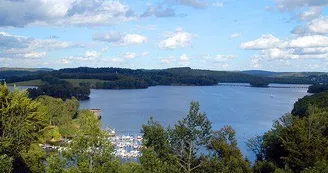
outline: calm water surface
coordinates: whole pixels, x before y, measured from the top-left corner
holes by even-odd
[[[109,126],[116,129],[117,132],[134,134],[139,133],[142,125],[146,123],[150,116],[161,123],[165,126],[172,125],[187,115],[191,101],[200,101],[201,111],[206,113],[208,117],[212,122],[213,130],[221,129],[225,125],[230,125],[236,130],[236,134],[239,146],[245,156],[252,160],[254,159],[254,154],[247,150],[245,143],[248,139],[257,135],[261,135],[272,127],[272,122],[285,113],[290,112],[295,101],[307,94],[306,89],[298,88],[262,88],[242,87],[220,86],[157,86],[146,89],[134,90],[91,90],[90,100],[80,102],[80,109],[100,108],[102,112],[102,123],[104,127]],[[290,85],[294,87],[300,85]],[[286,85],[277,85],[281,87]],[[23,89],[27,87],[19,87]]]
[[[261,135],[272,127],[272,122],[285,113],[290,112],[295,101],[306,95],[307,89],[295,88],[263,88],[241,87],[219,86],[157,86],[146,89],[136,90],[91,90],[91,100],[81,102],[81,108],[84,109],[98,108],[102,110],[102,122],[104,126],[109,126],[116,129],[117,132],[134,134],[140,132],[142,124],[146,123],[150,116],[161,123],[165,126],[172,125],[187,115],[191,101],[200,101],[201,111],[206,113],[208,117],[212,122],[213,129],[219,129],[226,125],[231,125],[236,131],[237,135],[238,144],[245,156],[251,159],[255,156],[247,150],[245,143],[248,139],[256,135]],[[291,85],[295,87],[300,85]]]

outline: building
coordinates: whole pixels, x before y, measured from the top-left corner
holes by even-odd
[[[89,111],[93,113],[100,121],[101,118],[101,109],[89,109]]]

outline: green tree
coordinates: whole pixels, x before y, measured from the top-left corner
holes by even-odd
[[[145,149],[141,151],[143,154],[140,159],[141,163],[145,169],[145,170],[150,171],[154,169],[160,169],[158,168],[152,168],[148,166],[155,165],[157,164],[155,163],[160,163],[160,165],[170,165],[165,172],[176,172],[178,171],[177,160],[174,155],[173,151],[170,145],[168,138],[168,133],[162,126],[159,122],[154,121],[152,117],[151,117],[147,124],[142,126],[143,140],[143,145]],[[160,160],[159,161],[155,161],[157,160],[151,158],[155,157]],[[149,160],[152,164],[148,163]],[[165,168],[161,168],[162,171]]]
[[[328,158],[328,142],[326,134],[327,130],[328,113],[323,113],[315,114],[311,114],[310,116],[295,120],[292,125],[285,128],[281,131],[280,137],[282,141],[282,145],[288,153],[288,155],[282,159],[290,166],[293,171],[298,172],[303,170],[308,167],[313,166],[317,162]]]
[[[11,173],[13,168],[12,166],[13,158],[9,157],[8,155],[4,154],[5,155],[0,155],[0,172],[5,173]]]
[[[73,119],[77,118],[79,106],[80,106],[79,101],[74,97],[71,98],[73,99],[67,99],[65,102],[65,108],[69,115],[71,115],[72,120]]]
[[[230,126],[226,126],[221,129],[221,130],[214,132],[214,135],[212,136],[208,146],[209,151],[212,152],[212,157],[214,157],[216,162],[219,163],[216,168],[212,171],[216,171],[220,170],[220,172],[225,173],[247,173],[251,172],[250,164],[243,158],[242,154],[237,145],[237,141],[235,138],[235,133],[234,129]]]
[[[44,171],[44,162],[46,159],[46,152],[37,144],[32,144],[29,148],[25,149],[22,153],[22,157],[24,161],[28,167],[31,172],[36,173],[43,173]]]
[[[318,161],[317,164],[316,162],[314,166],[307,168],[303,171],[301,172],[304,173],[324,173],[328,172],[328,164],[327,160],[323,161]]]
[[[113,153],[113,147],[108,139],[109,136],[100,128],[100,123],[95,115],[89,111],[85,110],[80,113],[78,120],[80,125],[79,129],[76,134],[68,148],[63,154],[65,159],[68,161],[74,161],[74,165],[68,168],[69,171],[76,171],[86,173],[91,173],[95,172],[99,173],[106,172],[118,172],[120,165],[120,161],[116,159]]]
[[[62,173],[66,170],[65,169],[66,164],[65,159],[62,158],[58,155],[49,155],[51,156],[47,157],[47,166],[46,164],[45,169],[46,173]]]
[[[49,115],[49,119],[48,119],[50,127],[46,129],[52,131],[47,133],[52,133],[56,131],[58,131],[62,137],[72,137],[76,131],[76,123],[72,119],[77,117],[79,104],[78,100],[74,99],[76,98],[68,99],[64,102],[62,99],[50,97],[48,96],[41,96],[36,99],[36,100],[46,107],[48,109]],[[54,141],[58,143],[58,140]]]
[[[190,107],[189,113],[186,118],[180,121],[175,125],[173,129],[169,129],[169,138],[170,144],[176,157],[178,161],[181,172],[187,172],[185,173],[196,172],[202,166],[202,162],[199,159],[200,148],[205,148],[205,147],[209,140],[211,135],[211,123],[206,116],[206,114],[199,111],[199,102],[191,102]]]
[[[1,134],[0,143],[0,156],[5,154],[13,159],[13,172],[29,172],[29,167],[22,157],[22,152],[27,149],[30,148],[31,144],[37,142],[47,124],[46,120],[48,116],[47,111],[43,106],[36,101],[29,99],[26,91],[20,91],[16,88],[12,93],[6,85],[0,85],[0,136]]]
[[[171,172],[178,172],[178,170],[173,168],[176,166],[174,165],[168,164],[168,162],[162,161],[160,157],[158,155],[154,150],[155,149],[151,147],[149,148],[143,149],[142,153],[143,153],[142,157],[140,158],[140,162],[142,166],[142,172],[149,173],[154,173]]]

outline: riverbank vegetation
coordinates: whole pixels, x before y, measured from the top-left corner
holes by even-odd
[[[192,69],[188,67],[178,68],[173,68],[158,70],[133,69],[117,68],[96,68],[80,67],[78,68],[69,68],[51,71],[44,71],[37,73],[26,73],[26,75],[9,75],[0,77],[6,80],[7,83],[17,83],[27,81],[32,81],[36,82],[35,85],[41,85],[36,81],[40,80],[46,76],[69,81],[75,86],[74,84],[74,80],[84,80],[84,82],[89,83],[91,88],[100,89],[140,89],[158,85],[179,85],[198,86],[215,85],[219,83],[255,83],[259,82],[270,83],[293,84],[303,84],[324,83],[328,83],[328,75],[325,73],[305,73],[301,75],[294,75],[290,74],[280,75],[255,75],[258,73],[248,73],[236,71],[220,71],[206,70]]]
[[[255,82],[251,82],[250,85],[252,87],[257,87],[264,88],[269,87],[269,83],[261,81],[253,81]]]
[[[328,84],[326,83],[322,84],[314,84],[310,86],[309,85],[308,92],[309,93],[313,93],[311,94],[315,93],[318,93],[326,91],[328,91]]]
[[[77,99],[66,99],[65,101],[47,96],[41,96],[33,100],[28,97],[28,92],[15,89],[12,93],[6,85],[0,85],[0,172],[47,172],[51,173],[72,172],[87,172],[98,173],[113,172],[122,173],[143,172],[156,173],[169,172],[200,173],[204,172],[241,173],[308,173],[327,172],[328,168],[328,116],[327,109],[328,105],[324,104],[328,99],[326,92],[304,97],[295,104],[292,114],[286,114],[274,123],[272,129],[261,136],[257,136],[249,140],[247,145],[256,155],[256,163],[251,163],[243,156],[238,147],[234,129],[229,126],[225,126],[220,129],[214,129],[205,113],[201,112],[199,102],[191,102],[189,113],[181,120],[171,127],[165,128],[158,122],[152,118],[142,127],[143,141],[142,157],[138,158],[140,162],[124,163],[113,154],[113,147],[108,138],[108,133],[102,130],[100,122],[94,114],[86,110],[78,110],[79,105]],[[46,144],[57,145],[61,149],[49,151],[40,148]],[[65,142],[68,138],[71,142]]]

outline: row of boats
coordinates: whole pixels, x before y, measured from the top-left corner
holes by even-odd
[[[121,159],[128,158],[139,158],[141,155],[142,141],[142,137],[140,136],[127,135],[123,135],[121,136],[113,136],[110,140],[114,147],[114,154],[118,157],[123,158]]]
[[[108,140],[111,141],[112,145],[114,146],[114,150],[113,154],[118,157],[122,159],[137,159],[141,156],[142,142],[142,136],[136,135],[117,135],[115,131],[110,129],[106,131],[110,133]],[[40,144],[40,147],[44,149],[49,151],[52,150],[56,150],[60,152],[67,149],[66,147],[44,144]],[[71,142],[71,140],[66,139],[62,141],[67,144]]]

